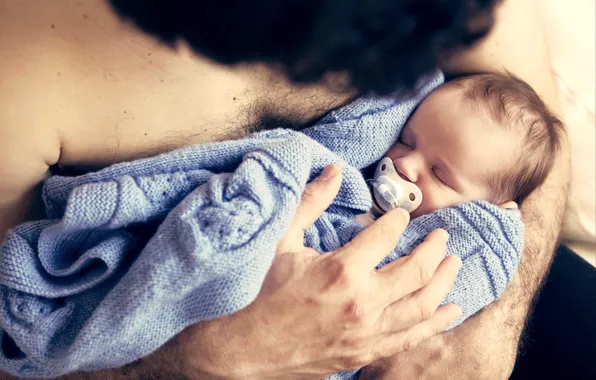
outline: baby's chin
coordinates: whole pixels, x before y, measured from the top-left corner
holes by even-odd
[[[423,213],[418,212],[418,210],[413,211],[415,212],[410,213],[410,220],[416,219],[417,218],[423,215],[426,215]]]
[[[438,209],[439,208],[432,208],[422,204],[422,205],[412,212],[411,211],[410,216],[411,220],[427,214],[429,214]]]

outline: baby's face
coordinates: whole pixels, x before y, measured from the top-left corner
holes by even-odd
[[[512,164],[514,152],[521,148],[521,139],[505,128],[497,125],[486,111],[478,109],[468,100],[463,98],[462,89],[450,86],[440,88],[427,97],[410,119],[402,131],[400,139],[387,154],[393,161],[397,170],[403,178],[414,183],[421,189],[423,196],[422,205],[411,215],[415,217],[462,202],[489,199],[491,195],[489,180],[496,173]]]

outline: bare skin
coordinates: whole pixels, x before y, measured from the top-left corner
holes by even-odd
[[[257,124],[263,112],[272,112],[298,125],[312,121],[327,111],[346,102],[354,94],[333,92],[323,86],[295,87],[263,67],[224,68],[192,54],[182,47],[177,51],[171,51],[121,23],[102,2],[23,2],[0,0],[0,54],[3,60],[0,70],[0,192],[0,235],[8,227],[27,218],[33,218],[39,209],[38,185],[47,177],[50,165],[103,167],[112,163],[169,150],[189,144],[242,136]],[[548,267],[559,230],[565,195],[567,154],[565,149],[553,173],[542,190],[536,192],[522,210],[526,215],[528,226],[527,250],[520,274],[503,299],[451,333],[437,336],[420,347],[370,368],[389,379],[397,367],[401,378],[422,374],[435,379],[440,372],[452,374],[454,378],[506,378],[512,369],[519,338],[532,297]],[[530,7],[531,0],[509,0],[502,12],[503,23],[488,40],[470,52],[453,57],[446,68],[452,72],[508,69],[529,82],[551,107],[557,110],[558,106],[542,36],[514,7]],[[194,358],[211,350],[196,342],[209,341],[226,322],[215,321],[191,328],[157,353],[131,366],[99,373],[71,375],[63,379],[173,379],[185,372],[169,368],[187,368],[188,342],[195,344]],[[229,358],[240,353],[228,352],[213,356],[211,364],[197,360],[187,378],[207,378],[213,374],[198,375],[197,368],[217,367],[217,358]],[[354,364],[363,365],[379,357],[354,357]],[[523,49],[515,50],[521,35],[528,39]],[[503,338],[491,339],[492,345],[482,345],[487,336]],[[530,30],[520,34],[521,25]],[[542,214],[541,209],[558,211]]]

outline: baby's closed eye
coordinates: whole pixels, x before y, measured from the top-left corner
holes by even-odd
[[[451,185],[448,183],[446,177],[445,179],[445,174],[441,172],[441,171],[438,167],[434,166],[430,168],[434,178],[439,181],[443,185],[453,189]]]

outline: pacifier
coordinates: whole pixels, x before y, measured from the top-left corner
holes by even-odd
[[[396,169],[393,162],[390,158],[386,157],[379,162],[374,174],[374,178],[371,182],[374,201],[376,207],[381,214],[389,211],[395,208],[402,208],[411,213],[417,209],[421,205],[423,198],[420,188],[413,183],[402,178]]]

